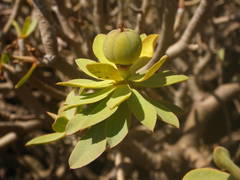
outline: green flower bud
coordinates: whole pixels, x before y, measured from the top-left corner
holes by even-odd
[[[103,51],[106,58],[110,61],[116,64],[125,65],[129,65],[134,63],[138,58],[141,52],[142,47],[142,43],[139,34],[133,30],[129,29],[116,29],[118,30],[113,30],[107,34],[107,35],[104,41],[103,47]]]

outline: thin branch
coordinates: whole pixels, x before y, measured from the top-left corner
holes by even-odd
[[[16,0],[14,6],[13,6],[11,14],[7,22],[4,26],[3,31],[3,33],[7,33],[10,28],[13,21],[16,17],[19,10],[20,5],[22,1],[20,0]]]
[[[96,32],[99,34],[99,33],[103,33],[104,32],[104,28],[105,20],[103,9],[104,11],[104,0],[94,0],[93,3],[93,16],[94,20],[93,21],[95,25]]]
[[[138,32],[142,32],[142,31],[145,26],[145,18],[147,13],[149,9],[149,3],[152,1],[148,0],[142,0],[142,4],[140,10],[138,11],[137,20],[137,24],[135,30]]]
[[[201,0],[200,4],[189,23],[186,29],[178,42],[177,42],[168,48],[166,53],[170,58],[174,57],[178,55],[186,49],[191,40],[195,34],[199,31],[200,27],[202,27],[203,23],[206,23],[207,16],[209,16],[210,11],[211,13],[211,8],[213,4],[214,1],[212,0]]]
[[[160,37],[158,41],[158,45],[156,49],[155,53],[153,57],[147,65],[143,67],[140,71],[144,71],[148,69],[156,62],[165,54],[165,52],[171,43],[173,38],[173,31],[175,16],[177,10],[178,2],[177,0],[173,0],[171,1],[165,0],[163,3],[163,13],[162,24],[161,28]]]
[[[12,143],[16,141],[18,137],[16,133],[12,132],[9,133],[0,138],[0,149],[1,149]]]
[[[43,43],[46,55],[44,57],[43,63],[48,64],[55,68],[59,70],[64,74],[69,77],[72,78],[76,77],[80,75],[80,73],[74,68],[64,59],[58,54],[58,47],[56,33],[56,27],[54,27],[54,22],[49,8],[44,0],[34,0],[33,3],[36,9],[37,9],[36,16],[38,17],[39,25],[39,29],[41,34],[42,42]]]

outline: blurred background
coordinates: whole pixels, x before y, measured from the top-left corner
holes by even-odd
[[[212,162],[212,151],[214,146],[222,145],[229,149],[233,159],[239,166],[240,162],[240,14],[240,0],[234,0],[97,0],[0,0],[0,7],[0,101],[0,179],[7,180],[56,180],[60,179],[69,180],[113,180],[178,180],[191,169],[214,166]],[[113,149],[106,152],[88,166],[71,171],[68,164],[68,158],[78,137],[72,136],[50,144],[30,147],[26,147],[25,143],[32,138],[42,134],[51,132],[51,125],[53,121],[45,112],[57,113],[59,107],[70,89],[56,86],[57,82],[84,76],[75,66],[74,59],[81,57],[96,59],[93,54],[91,46],[95,36],[100,33],[106,33],[121,26],[134,29],[140,33],[152,34],[156,33],[160,34],[154,59],[166,54],[171,58],[163,67],[179,74],[184,74],[190,77],[188,81],[177,85],[154,89],[146,89],[151,96],[173,103],[182,108],[183,112],[178,114],[181,126],[177,129],[163,123],[159,122],[153,134],[139,125],[134,127],[122,143]],[[24,22],[30,24],[27,30],[22,29]]]

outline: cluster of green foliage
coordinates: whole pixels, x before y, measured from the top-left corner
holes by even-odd
[[[23,39],[29,37],[29,36],[36,28],[38,23],[37,20],[33,19],[30,19],[32,18],[28,16],[25,20],[23,25],[22,28],[20,27],[18,23],[14,20],[12,24],[14,27],[17,33],[18,38],[22,38]]]
[[[58,85],[74,87],[76,88],[69,93],[63,105],[57,114],[52,115],[55,120],[52,126],[55,132],[35,138],[28,142],[27,145],[32,145],[46,143],[57,140],[66,136],[71,135],[80,131],[82,135],[70,156],[69,163],[71,168],[79,168],[86,165],[98,157],[108,148],[112,148],[121,142],[128,133],[132,119],[132,115],[149,130],[153,131],[158,117],[163,121],[175,127],[179,127],[179,122],[177,116],[173,113],[180,110],[174,105],[161,101],[157,101],[151,98],[141,91],[142,87],[153,88],[157,88],[174,84],[189,79],[184,75],[175,75],[169,71],[157,71],[169,57],[164,56],[145,72],[139,74],[138,70],[148,63],[148,61],[152,58],[158,35],[154,34],[148,36],[144,35],[141,36],[142,49],[139,58],[133,64],[126,66],[118,65],[111,62],[104,56],[103,46],[106,35],[100,34],[95,37],[93,44],[93,51],[99,62],[87,59],[77,59],[76,62],[80,70],[96,80],[90,79],[75,79],[58,83]]]
[[[239,180],[240,178],[240,168],[231,160],[229,151],[223,147],[219,146],[215,148],[213,154],[213,159],[215,163],[220,169],[228,171],[229,173],[210,168],[202,168],[193,170],[187,173],[183,178],[183,180],[229,180]]]

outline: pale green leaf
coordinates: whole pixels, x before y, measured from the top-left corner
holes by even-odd
[[[52,142],[64,137],[65,135],[65,133],[63,132],[54,132],[56,133],[52,133],[40,136],[33,139],[29,141],[28,141],[26,145],[34,145],[47,143]]]
[[[80,59],[76,59],[75,61],[80,70],[84,72],[86,74],[94,78],[99,79],[101,78],[99,78],[90,72],[86,67],[88,64],[92,64],[96,63],[95,61],[88,59],[82,58],[78,58]]]
[[[130,114],[128,110],[127,105],[128,104],[124,103],[122,104],[121,104],[118,110],[111,116],[105,121],[106,125],[106,129],[107,143],[109,148],[112,148],[121,142],[125,137],[128,133],[128,131],[130,124]]]
[[[95,56],[97,57],[100,62],[104,63],[108,63],[114,66],[115,67],[116,67],[114,63],[110,62],[105,56],[103,52],[103,44],[106,37],[106,35],[104,34],[98,34],[94,39],[92,48]]]
[[[150,103],[138,92],[134,89],[132,89],[132,94],[128,100],[127,100],[129,108],[134,115],[142,124],[148,128],[153,131],[154,128],[156,123],[157,117],[156,110],[154,106]]]
[[[28,71],[18,82],[15,86],[15,88],[20,88],[30,77],[37,66],[35,63],[34,63]]]
[[[132,80],[135,82],[140,82],[144,81],[148,79],[156,73],[159,69],[165,62],[168,58],[166,55],[162,57],[160,57],[162,58],[151,67],[147,70],[145,74],[141,75],[136,79]]]
[[[88,164],[97,158],[105,151],[107,142],[105,134],[105,124],[104,122],[96,125],[90,128],[87,132],[80,140],[76,145],[70,156],[69,161],[70,168],[74,169],[82,167]]]
[[[85,129],[98,123],[105,120],[106,119],[114,113],[117,109],[117,107],[112,109],[108,108],[106,104],[109,98],[105,98],[107,99],[104,99],[98,103],[96,103],[86,109],[82,112],[78,114],[71,120],[69,122],[66,127],[66,133],[69,135],[81,130]]]
[[[107,87],[112,86],[113,82],[114,81],[109,80],[101,81],[97,81],[86,79],[72,79],[74,80],[70,80],[65,82],[60,82],[56,84],[58,85],[65,86],[78,87],[89,88],[96,89],[103,88]]]
[[[26,16],[21,32],[21,37],[24,37],[25,36],[28,29],[31,23],[31,18],[29,15],[27,18]]]
[[[63,116],[67,118],[68,120],[72,119],[76,112],[76,108],[68,109],[70,110],[65,110],[65,108],[64,104],[59,108],[58,115],[59,116]],[[76,96],[75,92],[73,89],[67,96],[65,102],[66,103],[68,104],[72,102]]]
[[[94,103],[99,101],[105,98],[111,93],[115,90],[115,87],[109,87],[111,88],[106,88],[93,93],[87,94],[80,96],[75,96],[73,100],[71,101],[73,102],[67,103],[67,101],[65,107],[64,105],[64,110],[70,109],[81,105]]]
[[[33,19],[30,18],[32,17],[27,17],[25,20],[22,30],[21,38],[22,37],[24,38],[30,35],[35,29],[37,26],[37,20]]]
[[[131,96],[131,90],[129,86],[130,85],[119,85],[111,96],[108,102],[107,101],[107,105],[110,109],[114,108],[119,105],[126,100]]]
[[[183,178],[183,180],[234,180],[234,178],[230,176],[230,174],[214,169],[210,168],[199,168],[201,169],[197,169],[189,171]]]
[[[99,79],[108,80],[122,81],[123,79],[123,78],[119,72],[115,67],[110,64],[106,63],[90,63],[92,64],[87,64],[86,67],[90,73],[95,74],[93,75],[99,78]]]
[[[151,103],[155,106],[157,114],[160,118],[160,119],[168,124],[169,124],[177,128],[179,128],[179,121],[177,117],[172,111],[171,109],[170,109],[166,106],[160,102],[159,101],[151,100]]]
[[[163,71],[165,72],[159,72],[154,75],[145,81],[137,83],[135,83],[136,86],[140,86],[154,88],[165,86],[168,86],[177,83],[185,81],[189,78],[188,77],[184,75],[172,75],[171,72],[167,71]]]
[[[52,129],[56,132],[64,132],[65,130],[65,128],[68,122],[68,119],[64,116],[61,116],[57,117],[55,121],[52,125]]]
[[[21,29],[18,23],[14,20],[13,20],[12,24],[14,27],[17,33],[17,36],[20,37],[22,33],[21,30]]]

